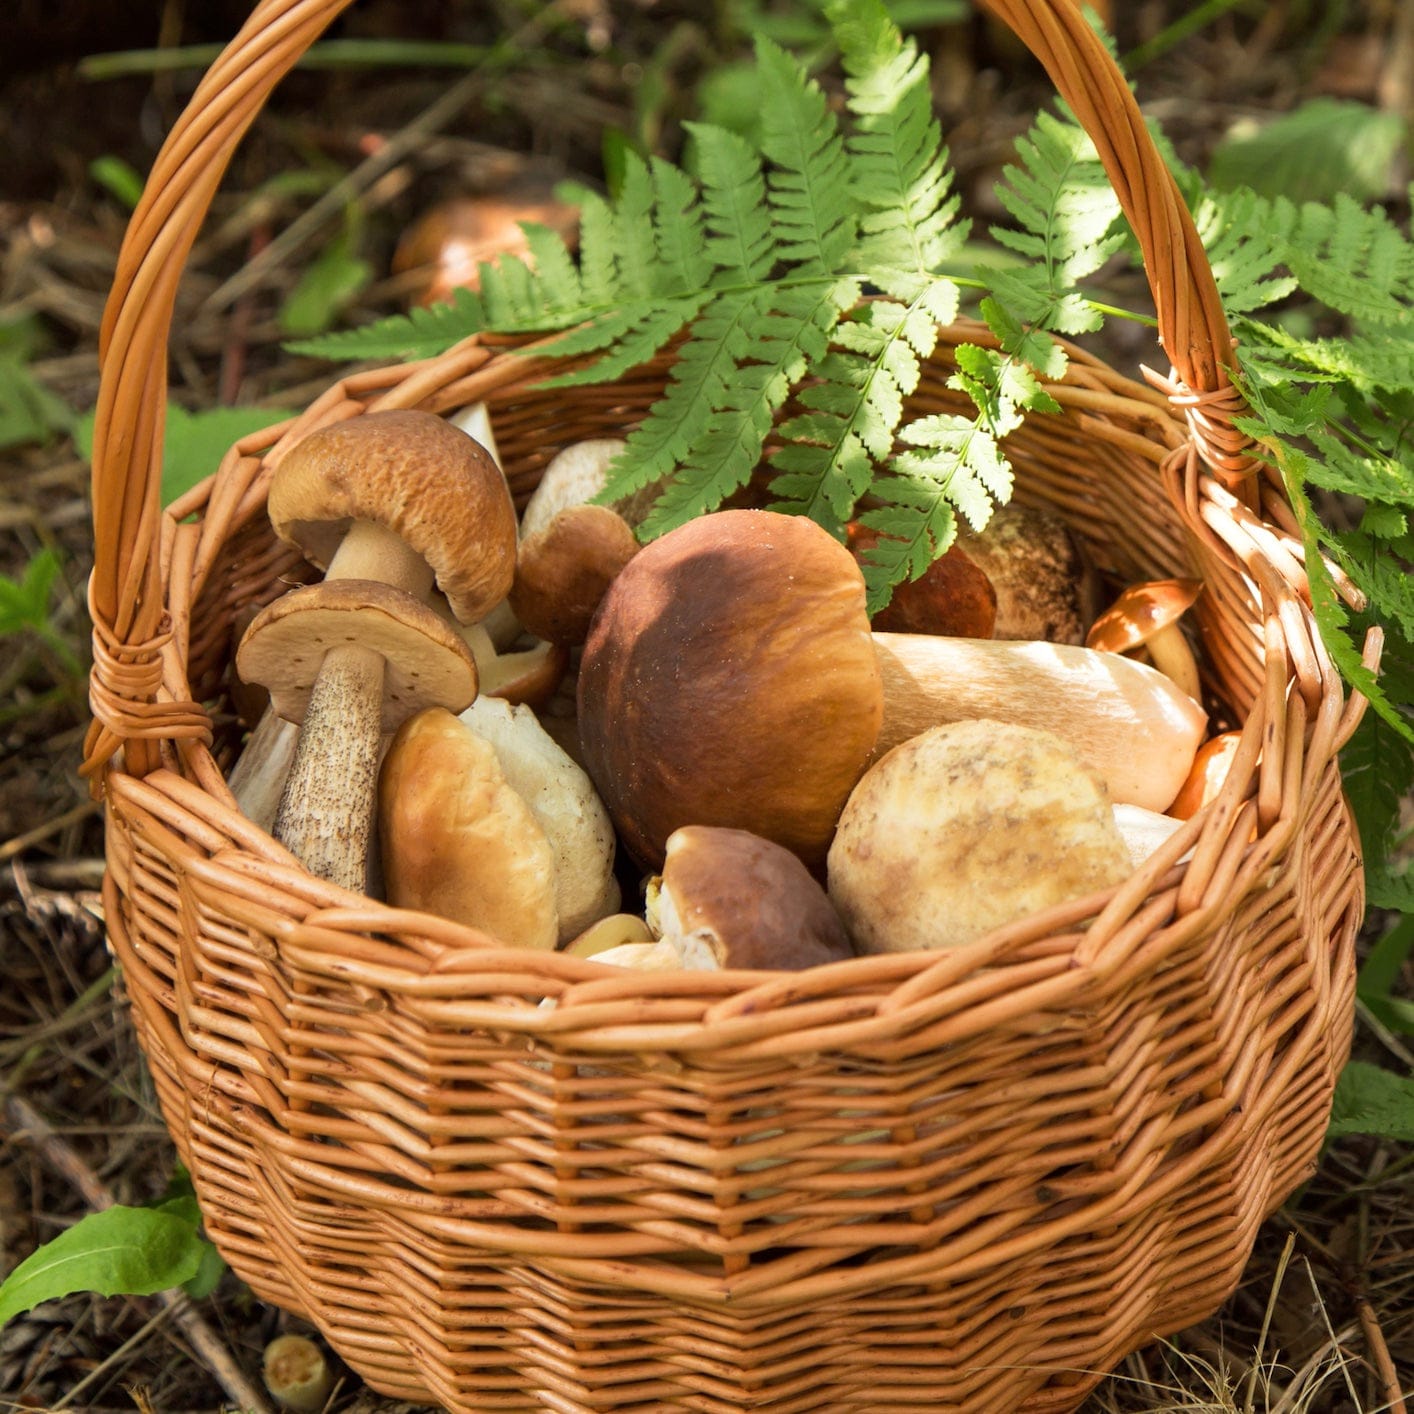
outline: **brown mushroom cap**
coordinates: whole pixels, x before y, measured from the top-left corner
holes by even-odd
[[[921,633],[986,639],[993,636],[997,612],[997,594],[984,570],[955,543],[918,578],[897,584],[888,605],[873,617],[872,624],[876,631],[899,633]],[[882,536],[870,528],[856,523],[849,526],[849,543],[853,554],[866,557]]]
[[[243,678],[267,687],[275,713],[289,722],[302,722],[327,651],[352,644],[378,652],[385,660],[380,729],[391,732],[415,712],[437,705],[459,713],[476,697],[478,684],[475,662],[464,640],[441,616],[406,593],[369,580],[337,580],[301,587],[272,602],[250,624],[237,650],[237,669]]]
[[[616,511],[601,505],[581,504],[560,509],[544,528],[524,537],[519,546],[514,584],[510,592],[510,605],[520,623],[537,637],[568,648],[583,643],[594,614],[610,584],[640,548],[631,528]]]
[[[527,805],[505,779],[493,747],[444,709],[431,709],[409,719],[397,732],[382,765],[378,793],[378,816],[388,901],[396,907],[425,910],[484,931],[510,946],[553,949],[558,934],[553,848]]]
[[[1230,731],[1215,735],[1203,744],[1196,753],[1188,776],[1166,813],[1179,820],[1187,820],[1216,798],[1226,780],[1241,741],[1241,732]]]
[[[868,622],[862,576],[848,550],[807,518],[736,509],[698,517],[641,549],[609,588],[585,643],[578,685],[578,712],[584,760],[631,854],[648,868],[660,866],[669,834],[684,824],[711,824],[746,829],[791,849],[810,864],[823,860],[840,809],[874,746],[883,713],[881,677]]]
[[[957,947],[1040,909],[1102,890],[1124,880],[1133,870],[1102,781],[1051,733],[994,721],[966,721],[933,728],[893,749],[864,774],[844,810],[828,861],[829,894],[860,952],[876,953]]]
[[[656,911],[664,937],[699,936],[723,968],[796,970],[853,956],[853,950],[837,912],[823,890],[796,855],[781,846],[744,830],[689,825],[676,830],[667,841],[665,861]]]
[[[466,623],[481,618],[506,596],[513,578],[516,537],[515,511],[505,480],[489,454],[470,436],[433,414],[406,409],[367,414],[315,431],[295,445],[276,468],[269,487],[268,510],[276,534],[294,543],[316,564],[327,569],[351,523],[364,520],[386,527],[426,560],[458,619]]]
[[[1203,587],[1200,579],[1165,579],[1135,584],[1123,591],[1109,608],[1096,619],[1086,638],[1086,646],[1096,650],[1122,653],[1134,650],[1149,642],[1155,634],[1175,624],[1196,600]]]
[[[996,597],[994,635],[997,639],[1081,643],[1098,606],[1095,577],[1065,522],[1054,512],[1013,502],[998,508],[980,533],[962,526],[956,544],[990,581]]]

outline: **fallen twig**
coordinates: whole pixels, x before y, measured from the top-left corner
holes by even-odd
[[[22,1098],[12,1094],[5,1097],[5,1138],[26,1141],[48,1165],[63,1176],[82,1196],[91,1209],[99,1210],[114,1206],[115,1199],[107,1187],[83,1158],[54,1131],[44,1118]],[[271,1414],[270,1405],[256,1385],[244,1373],[228,1349],[180,1288],[159,1293],[156,1298],[168,1311],[233,1403],[252,1414]]]

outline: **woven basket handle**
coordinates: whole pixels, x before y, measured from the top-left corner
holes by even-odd
[[[194,704],[162,699],[163,658],[170,645],[158,561],[161,471],[167,383],[167,346],[180,276],[231,155],[273,88],[350,0],[263,0],[206,75],[159,153],[123,243],[102,326],[93,465],[94,569],[89,590],[95,652],[90,695],[94,719],[86,746],[86,773],[95,775],[119,746],[125,747],[125,768],[140,776],[157,764],[158,742],[202,734],[204,716]],[[1211,271],[1195,228],[1119,70],[1072,0],[984,0],[1036,55],[1093,139],[1139,241],[1157,308],[1160,336],[1206,459],[1220,471],[1240,471],[1242,439],[1231,431],[1230,415],[1243,407],[1226,375],[1233,362],[1232,344]]]

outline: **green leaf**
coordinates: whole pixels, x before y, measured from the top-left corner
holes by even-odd
[[[27,365],[28,349],[22,345],[7,351],[0,349],[0,450],[27,445],[44,445],[58,433],[69,431],[75,423],[75,414],[65,403],[42,384]]]
[[[1293,201],[1330,201],[1343,194],[1364,201],[1388,196],[1393,162],[1404,141],[1404,121],[1397,113],[1381,111],[1361,103],[1321,97],[1309,100],[1293,111],[1265,123],[1247,123],[1233,131],[1215,148],[1209,166],[1209,179],[1218,189],[1248,188],[1271,197],[1283,196]]]
[[[1414,914],[1403,918],[1371,948],[1360,969],[1357,981],[1357,995],[1381,1023],[1392,1031],[1414,1034],[1414,1003],[1394,996],[1394,991],[1406,963],[1414,949]]]
[[[107,154],[94,159],[89,163],[89,173],[93,180],[105,189],[130,211],[136,207],[141,198],[144,187],[143,178],[130,164],[115,155]]]
[[[55,551],[47,547],[37,552],[28,563],[19,582],[0,574],[0,637],[29,629],[41,633],[48,627],[51,591],[59,570],[59,560]]]
[[[1337,1083],[1328,1133],[1328,1139],[1355,1134],[1402,1142],[1414,1142],[1414,1080],[1365,1062],[1351,1061],[1346,1065]]]
[[[277,320],[282,333],[290,338],[308,338],[325,332],[354,297],[369,284],[372,278],[372,266],[355,253],[355,234],[350,226],[336,236],[304,271],[278,312]]]
[[[150,1294],[177,1286],[195,1277],[202,1263],[203,1250],[209,1246],[186,1215],[152,1209],[116,1206],[88,1215],[20,1263],[0,1285],[0,1326],[39,1303],[85,1290],[108,1296],[123,1294]]]

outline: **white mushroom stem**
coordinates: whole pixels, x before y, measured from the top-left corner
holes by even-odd
[[[1201,687],[1196,660],[1185,636],[1177,624],[1171,624],[1156,632],[1145,644],[1155,667],[1195,701],[1201,699]]]
[[[243,815],[260,828],[269,830],[272,826],[295,753],[299,732],[299,726],[280,717],[271,709],[267,709],[252,732],[229,777],[228,784]]]
[[[325,577],[326,582],[344,579],[374,580],[392,587],[402,589],[425,602],[430,595],[434,578],[430,564],[396,533],[374,522],[355,520],[350,526],[329,564]]]
[[[371,834],[381,741],[382,691],[386,660],[378,653],[355,644],[327,652],[312,692],[272,831],[314,874],[358,893],[367,889]],[[341,762],[337,775],[328,770],[330,760]]]
[[[874,757],[936,725],[975,718],[990,718],[1048,730],[1067,742],[1106,782],[1111,800],[1164,811],[1182,786],[1205,732],[1206,716],[1196,702],[1156,669],[1120,656],[1065,644],[877,634],[872,635],[884,684],[884,717]]]

